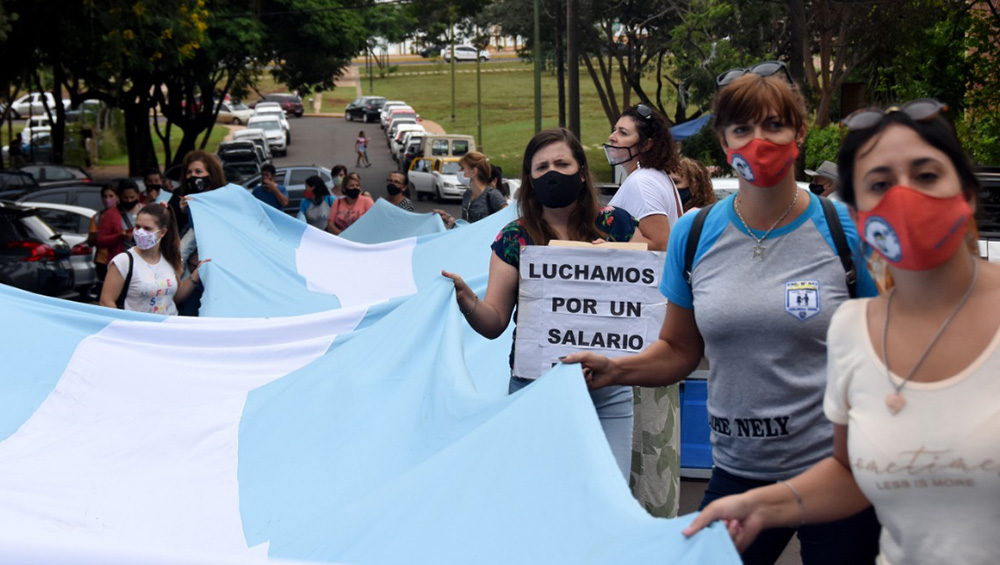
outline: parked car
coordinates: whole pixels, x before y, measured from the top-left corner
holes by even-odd
[[[25,192],[13,198],[17,203],[22,204],[41,202],[70,205],[83,207],[98,211],[104,209],[100,193],[101,187],[95,184],[80,184]]]
[[[293,216],[298,213],[300,202],[304,194],[306,179],[314,175],[320,176],[329,189],[333,189],[333,180],[329,169],[313,165],[296,165],[298,166],[276,167],[275,183],[285,186],[288,193],[289,203],[283,210]],[[247,180],[243,186],[251,191],[261,184],[260,174]]]
[[[252,142],[263,152],[264,162],[272,162],[272,155],[267,138],[263,130],[255,128],[247,128],[233,133],[233,140],[247,140]]]
[[[269,148],[273,154],[283,155],[287,155],[287,141],[286,132],[280,120],[276,116],[267,115],[263,116],[255,116],[248,122],[247,127],[262,130],[266,137]]]
[[[441,157],[460,157],[468,153],[476,150],[476,146],[474,137],[470,135],[460,134],[433,134],[425,137],[423,156],[430,158]]]
[[[993,262],[1000,262],[1000,167],[983,167],[975,171],[981,185],[980,200],[979,204],[982,209],[977,214],[979,237],[979,246],[981,256]]]
[[[232,162],[256,161],[260,165],[265,164],[267,161],[263,159],[263,155],[259,146],[252,141],[247,139],[243,139],[220,143],[217,149],[216,153],[222,163]]]
[[[218,123],[240,125],[245,124],[254,114],[254,110],[239,102],[221,102],[216,122]]]
[[[261,168],[261,164],[255,160],[249,160],[245,161],[228,161],[222,164],[226,175],[227,182],[235,184],[243,185],[246,180],[260,174]]]
[[[460,172],[459,158],[425,158],[421,157],[413,160],[408,173],[408,181],[418,200],[422,200],[428,196],[440,202],[446,199],[460,199],[467,188],[459,184],[457,176]]]
[[[44,220],[61,235],[63,239],[70,247],[70,262],[73,269],[75,283],[73,288],[82,297],[88,297],[97,282],[96,266],[94,261],[95,255],[95,249],[88,244],[87,240],[91,219],[98,213],[94,210],[82,207],[41,202],[24,203],[24,205],[35,209],[38,216]]]
[[[254,110],[254,116],[272,116],[277,117],[285,131],[286,137],[286,142],[289,146],[291,143],[291,127],[284,112],[278,104],[274,103],[261,103]]]
[[[403,139],[407,132],[426,132],[423,126],[419,124],[411,124],[401,123],[395,129],[395,134],[389,140],[389,146],[390,152],[393,157],[394,161],[398,161],[398,156],[400,152],[400,148],[403,143]]]
[[[26,116],[33,115],[45,114],[45,105],[47,104],[51,112],[55,113],[56,109],[56,101],[52,94],[48,92],[41,93],[35,92],[23,96],[18,99],[11,105],[14,119],[19,119]],[[69,100],[65,99],[60,101],[64,106],[64,108],[69,108]]]
[[[31,174],[40,186],[47,187],[71,182],[76,184],[93,182],[93,180],[87,172],[80,167],[71,165],[41,164],[34,164],[21,167],[18,170],[25,173]]]
[[[423,155],[423,149],[424,137],[411,136],[409,141],[400,160],[401,171],[408,171],[413,160],[418,156]]]
[[[406,150],[410,145],[412,141],[420,141],[427,132],[422,129],[421,130],[411,131],[404,131],[399,142],[395,145],[396,150],[392,155],[393,159],[399,164],[403,164],[403,157]]]
[[[378,118],[382,107],[386,101],[385,97],[377,96],[363,96],[356,99],[347,105],[345,109],[345,120],[350,121],[360,119],[365,122],[373,121]]]
[[[416,110],[406,104],[402,106],[394,106],[388,111],[385,117],[385,125],[383,129],[387,131],[391,124],[394,117],[400,114],[406,113],[407,114],[412,114],[415,118],[416,114]]]
[[[22,136],[22,155],[26,162],[46,162],[50,160],[52,152],[50,131],[39,131],[32,134],[30,139]],[[9,145],[5,145],[2,149],[3,158],[5,162],[9,162]]]
[[[39,189],[39,184],[33,175],[22,170],[4,170],[0,172],[0,191],[26,191]]]
[[[25,119],[25,125],[21,132],[22,136],[22,139],[27,139],[32,137],[36,137],[40,134],[45,133],[51,133],[52,129],[52,124],[47,115],[44,114],[40,115],[36,115]]]
[[[70,259],[71,249],[55,230],[39,217],[35,209],[0,200],[0,283],[41,294],[53,296],[70,296],[74,289],[74,274]]]
[[[254,109],[259,102],[278,102],[287,114],[293,114],[297,117],[302,117],[304,112],[304,108],[301,97],[295,94],[287,93],[271,93],[264,96],[259,100],[249,106]]]
[[[406,124],[413,125],[417,125],[419,121],[415,114],[398,113],[393,116],[392,120],[386,131],[387,137],[386,141],[387,147],[391,147],[391,142],[395,137],[398,131],[399,126]]]
[[[382,106],[379,113],[379,117],[380,125],[384,131],[386,127],[386,123],[392,109],[398,107],[405,106],[409,106],[405,101],[386,101]]]
[[[454,46],[454,54],[456,62],[465,61],[475,61],[477,58],[482,61],[490,61],[490,53],[484,49],[477,52],[475,46],[464,44]],[[446,62],[451,62],[451,46],[449,45],[441,50],[440,55]]]

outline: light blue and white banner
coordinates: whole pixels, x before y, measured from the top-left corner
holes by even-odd
[[[440,216],[435,213],[415,213],[404,210],[390,203],[385,199],[381,198],[375,202],[374,206],[340,234],[342,238],[359,243],[365,243],[372,244],[444,232],[446,228]]]

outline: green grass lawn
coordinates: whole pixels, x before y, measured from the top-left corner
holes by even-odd
[[[218,146],[230,131],[223,124],[217,124],[212,129],[205,151],[214,154]],[[99,158],[96,164],[100,166],[128,165],[128,154],[121,154],[103,158]],[[170,141],[171,153],[175,152],[180,143],[183,133],[179,127],[172,125]],[[153,143],[158,155],[158,162],[162,164],[167,162],[163,149],[163,144],[154,131],[153,136]],[[199,136],[197,146],[203,137]]]
[[[483,65],[482,69],[508,69],[512,72],[482,73],[482,101],[483,139],[478,141],[483,152],[503,168],[505,176],[519,176],[524,148],[534,133],[533,77],[531,63],[515,61]],[[405,76],[389,76],[385,78],[374,77],[374,94],[407,101],[422,117],[438,122],[448,133],[477,134],[476,78],[474,73],[456,75],[456,100],[455,121],[451,120],[451,75]],[[585,68],[580,71],[581,135],[591,168],[599,181],[611,181],[611,171],[600,145],[607,140],[610,127],[591,79]],[[558,126],[557,85],[554,72],[543,72],[542,79],[543,128]],[[399,72],[417,72],[449,69],[447,64],[441,63],[426,65],[400,65]],[[458,70],[475,70],[475,63],[456,64]],[[362,74],[364,94],[369,94],[367,75]],[[649,92],[655,92],[655,78],[649,78]]]

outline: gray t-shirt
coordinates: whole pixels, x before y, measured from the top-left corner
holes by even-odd
[[[471,189],[464,191],[462,198],[462,219],[472,223],[482,219],[502,209],[507,204],[506,200],[499,191],[491,187],[487,187],[487,189],[474,200],[471,197]]]
[[[691,287],[683,278],[683,257],[694,213],[681,218],[671,233],[661,290],[671,303],[693,309],[709,363],[708,403],[714,464],[741,477],[764,480],[781,480],[796,475],[832,453],[832,427],[823,414],[822,406],[826,382],[826,334],[832,315],[840,304],[849,299],[844,269],[838,257],[817,196],[810,195],[810,206],[792,223],[774,231],[762,242],[766,249],[762,260],[752,260],[752,241],[733,211],[733,196],[718,203],[705,220],[693,266]],[[836,205],[849,245],[856,251],[860,240],[844,206]],[[858,282],[858,296],[875,295],[874,284],[861,267]]]

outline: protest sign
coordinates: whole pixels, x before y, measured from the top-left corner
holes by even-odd
[[[666,301],[658,290],[665,254],[660,252],[608,248],[602,245],[581,247],[527,246],[521,252],[517,331],[513,374],[523,378],[536,379],[560,361],[559,357],[578,351],[593,351],[612,358],[640,352],[657,337],[664,318]]]

